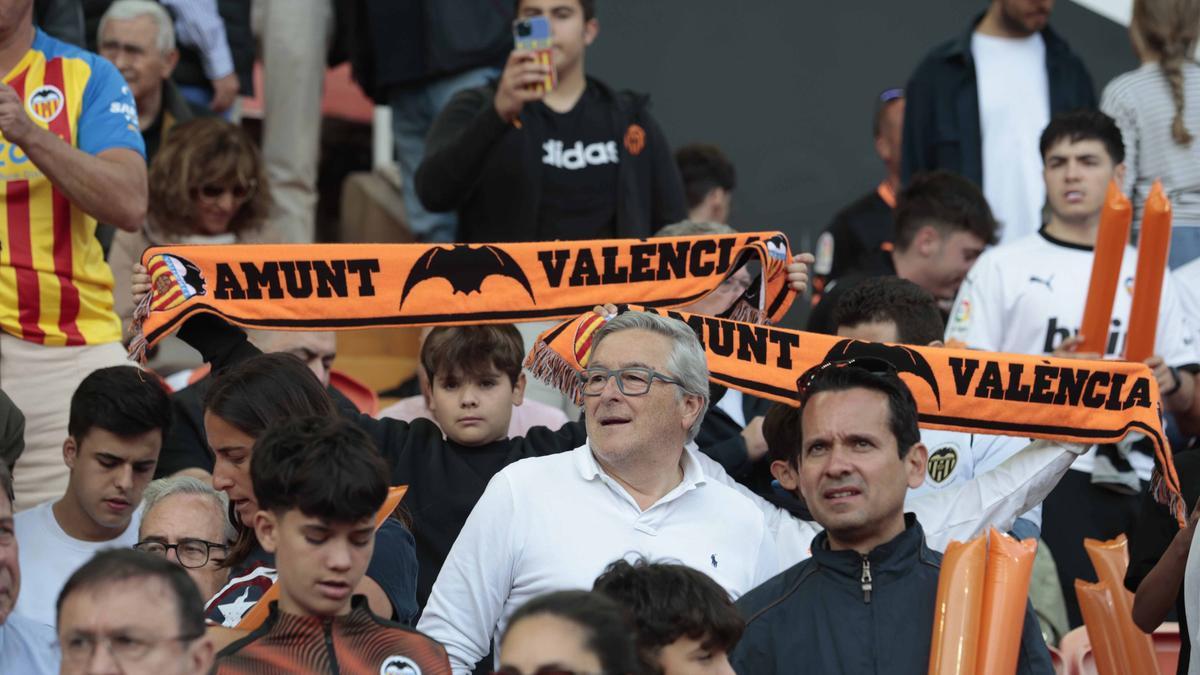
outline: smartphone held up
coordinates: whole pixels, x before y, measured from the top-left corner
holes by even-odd
[[[548,73],[543,81],[530,85],[530,88],[541,93],[548,93],[556,87],[557,78],[552,49],[553,44],[549,20],[544,16],[534,16],[514,21],[513,30],[516,50],[531,52],[536,62],[548,67]]]

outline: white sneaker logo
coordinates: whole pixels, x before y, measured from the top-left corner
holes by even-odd
[[[543,163],[560,169],[579,170],[587,167],[608,164],[615,164],[619,162],[617,147],[615,141],[591,143],[585,146],[581,141],[576,141],[574,145],[564,150],[564,142],[557,140],[549,140],[542,143],[545,154],[542,159]]]

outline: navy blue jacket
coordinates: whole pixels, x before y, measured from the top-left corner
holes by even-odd
[[[950,170],[971,179],[979,185],[983,185],[982,146],[975,66],[971,50],[971,39],[976,26],[984,17],[980,14],[965,33],[937,47],[925,57],[907,84],[902,156],[902,176],[906,184],[915,173],[939,169]],[[1041,33],[1045,43],[1051,115],[1083,108],[1094,109],[1097,105],[1093,83],[1084,64],[1057,33],[1047,26]]]
[[[925,546],[923,530],[912,514],[906,514],[906,530],[865,557],[854,551],[829,551],[827,534],[823,531],[813,540],[811,556],[743,596],[736,604],[748,624],[730,659],[736,672],[743,675],[807,675],[923,675],[927,673],[935,610],[941,555]],[[1031,606],[1027,606],[1017,673],[1051,675],[1054,670]]]

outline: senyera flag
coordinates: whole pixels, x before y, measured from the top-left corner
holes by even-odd
[[[234,324],[253,328],[283,330],[333,330],[378,327],[480,324],[566,318],[613,300],[662,307],[684,306],[705,297],[738,268],[756,264],[760,278],[728,310],[731,317],[757,322],[775,322],[785,314],[793,299],[785,270],[792,256],[786,236],[778,231],[633,240],[604,240],[466,245],[380,244],[181,245],[148,247],[141,260],[151,273],[151,289],[136,309],[131,353],[137,358],[196,312],[211,312]]]
[[[1156,498],[1170,506],[1182,525],[1185,512],[1178,481],[1161,424],[1162,409],[1157,382],[1148,366],[1135,362],[1082,360],[937,347],[913,347],[860,341],[655,308],[628,306],[620,311],[641,310],[681,319],[691,327],[705,347],[711,381],[762,398],[797,406],[797,378],[822,363],[867,359],[888,361],[910,388],[917,403],[920,425],[928,428],[1088,443],[1114,443],[1133,433],[1142,434],[1153,444],[1158,467],[1153,485]],[[592,353],[594,335],[605,319],[589,311],[542,334],[524,364],[539,378],[580,402],[578,373],[585,368]]]

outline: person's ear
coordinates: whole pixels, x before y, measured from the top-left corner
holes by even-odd
[[[702,397],[692,394],[685,394],[680,401],[681,411],[681,423],[684,431],[687,432],[691,427],[699,416],[703,415],[706,411],[704,406]]]
[[[941,241],[941,236],[937,229],[931,225],[924,225],[918,231],[914,239],[915,250],[923,256],[931,256],[936,253]]]
[[[200,673],[208,673],[212,668],[214,657],[214,646],[212,640],[206,636],[202,636],[191,644],[189,651],[189,659],[193,664],[194,667],[191,672]]]
[[[799,497],[799,477],[795,468],[788,462],[780,460],[774,460],[770,465],[770,473],[780,484],[784,489],[793,494]]]
[[[923,484],[926,473],[926,468],[928,456],[928,449],[923,443],[919,442],[910,447],[908,454],[903,459],[907,476],[907,481],[909,488],[916,488]]]
[[[518,377],[513,387],[512,394],[512,406],[520,406],[523,402],[524,394],[527,382],[525,373],[521,372]]]
[[[874,142],[875,151],[881,160],[885,163],[891,161],[891,147],[885,138],[881,135],[875,137]]]
[[[584,33],[584,40],[585,46],[590,46],[598,36],[600,28],[599,20],[594,17],[585,22]]]
[[[276,553],[278,545],[278,533],[279,525],[278,518],[275,513],[267,510],[261,510],[256,512],[253,518],[253,525],[257,539],[265,551],[272,554]]]
[[[177,49],[173,49],[163,57],[164,64],[163,73],[163,80],[170,78],[178,64],[180,59],[180,53]]]
[[[73,437],[68,436],[63,445],[63,456],[64,462],[69,469],[74,469],[78,458],[78,445]]]
[[[1124,184],[1125,177],[1127,168],[1124,162],[1123,162],[1114,166],[1113,178],[1119,186]]]

